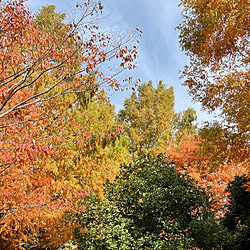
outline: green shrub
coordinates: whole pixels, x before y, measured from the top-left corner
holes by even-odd
[[[74,219],[79,226],[75,233],[75,237],[78,244],[79,249],[189,249],[193,247],[199,247],[205,249],[210,249],[213,247],[221,247],[229,238],[226,230],[215,222],[213,215],[209,211],[207,202],[208,198],[204,190],[194,184],[192,179],[175,171],[174,164],[161,154],[156,157],[145,155],[133,163],[126,165],[122,165],[120,173],[113,183],[107,181],[105,188],[106,200],[100,200],[96,195],[89,198],[84,203],[86,210],[74,215]]]

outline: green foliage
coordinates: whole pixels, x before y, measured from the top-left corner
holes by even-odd
[[[179,113],[175,113],[173,119],[172,123],[173,135],[173,140],[177,142],[178,144],[183,137],[183,136],[196,134],[197,132],[197,117],[195,109],[189,108],[188,109],[184,111]]]
[[[54,5],[46,5],[48,6],[43,6],[39,11],[38,15],[36,17],[36,23],[39,27],[43,27],[51,31],[52,29],[59,28],[61,29],[63,26],[63,22],[66,16],[66,14],[64,13],[57,13],[55,12],[56,6]]]
[[[250,193],[248,190],[249,186],[248,185],[249,180],[246,175],[242,176],[236,176],[234,180],[231,182],[229,184],[226,191],[230,192],[228,210],[224,217],[222,222],[228,229],[230,231],[235,234],[235,239],[234,244],[230,245],[227,249],[250,249]]]
[[[217,224],[208,210],[207,196],[204,190],[193,184],[193,180],[187,176],[175,172],[174,163],[169,161],[165,156],[159,155],[154,158],[149,155],[143,155],[132,164],[122,164],[120,173],[113,183],[107,181],[105,188],[106,200],[101,200],[96,196],[91,197],[84,202],[86,210],[77,214],[72,215],[79,227],[75,234],[76,240],[80,249],[188,249],[192,247],[200,247],[206,249],[210,249],[213,247],[220,247],[227,238],[226,230]]]
[[[171,123],[174,113],[174,96],[173,87],[168,88],[160,81],[156,89],[153,86],[152,81],[147,82],[138,87],[138,95],[134,92],[131,97],[126,99],[124,105],[124,109],[119,112],[118,119],[124,124],[126,133],[130,139],[130,153],[133,154],[148,153],[154,149],[156,150],[162,148],[162,145],[166,145],[170,138],[170,131]]]
[[[183,112],[177,113],[175,114],[174,119],[174,127],[179,131],[183,133],[185,132],[187,135],[195,133],[197,127],[197,117],[195,109],[189,108]]]

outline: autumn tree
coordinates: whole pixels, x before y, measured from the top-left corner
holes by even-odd
[[[199,133],[198,132],[197,115],[195,110],[191,108],[188,108],[187,110],[177,113],[175,113],[172,122],[172,137],[171,142],[173,146],[173,143],[175,143],[177,147],[179,143],[183,137],[191,135],[195,135]]]
[[[53,30],[54,33],[58,33],[59,35],[59,30],[64,28],[67,26],[63,23],[64,19],[65,21],[66,15],[65,13],[57,13],[55,12],[56,6],[54,5],[46,5],[48,6],[44,6],[40,9],[38,14],[36,15],[35,22],[41,29],[45,29],[48,31]]]
[[[124,109],[121,110],[118,115],[118,119],[124,124],[124,129],[130,140],[130,154],[139,154],[143,152],[148,152],[154,149],[160,148],[164,145],[166,145],[170,139],[170,133],[171,123],[174,113],[174,93],[172,87],[168,88],[160,81],[155,89],[151,80],[150,82],[142,84],[138,88],[138,93],[133,92],[130,98],[127,98],[124,103]]]
[[[70,171],[67,170],[62,172],[61,170],[57,169],[57,177],[62,176],[68,180],[68,184],[73,187],[89,188],[100,194],[102,189],[102,185],[106,180],[106,178],[114,178],[119,168],[120,163],[125,162],[128,157],[127,149],[128,139],[121,137],[122,128],[120,123],[115,120],[116,115],[114,109],[115,107],[109,103],[103,101],[99,99],[100,100],[92,100],[86,108],[75,107],[72,112],[72,117],[80,124],[86,128],[86,135],[87,133],[86,142],[72,143],[74,144],[69,145],[69,156],[60,159],[61,163],[71,169]],[[55,166],[59,167],[61,164],[55,162]],[[68,130],[71,133],[72,128],[69,125]],[[74,182],[70,184],[71,180]]]
[[[186,0],[182,0],[181,4],[183,7],[183,22],[177,27],[180,31],[180,43],[182,48],[190,58],[190,65],[186,66],[182,74],[185,79],[185,85],[189,87],[189,93],[193,96],[194,100],[201,102],[204,108],[210,111],[219,110],[223,119],[224,123],[219,130],[224,130],[226,134],[221,134],[221,144],[227,144],[225,151],[225,156],[231,153],[232,158],[227,156],[226,161],[235,161],[239,162],[248,158],[249,125],[249,69],[247,66],[249,62],[249,52],[248,48],[249,40],[249,2],[244,0],[230,1],[214,1],[198,0],[194,1]],[[218,123],[210,123],[211,131],[218,129]]]
[[[171,159],[175,162],[176,170],[181,173],[186,174],[193,178],[195,183],[200,186],[204,188],[208,192],[209,196],[210,210],[215,213],[215,217],[219,218],[223,217],[226,211],[229,200],[227,197],[228,196],[227,187],[231,180],[233,182],[234,177],[240,175],[247,173],[248,169],[248,165],[244,163],[239,164],[233,163],[229,164],[225,164],[219,167],[214,168],[209,165],[209,159],[214,156],[211,154],[206,155],[202,152],[203,148],[201,141],[202,139],[195,135],[186,136],[182,137],[177,147],[175,145],[171,145],[166,149],[165,154],[170,155]]]
[[[117,59],[122,71],[134,67],[133,61],[137,54],[136,47],[128,46],[133,36],[125,41],[115,40],[113,35],[101,33],[97,24],[94,20],[101,14],[103,7],[100,1],[88,1],[76,6],[79,11],[80,17],[78,21],[68,24],[62,23],[64,14],[55,14],[46,20],[46,12],[41,12],[37,19],[29,11],[24,4],[24,0],[4,4],[0,14],[0,104],[0,127],[1,131],[0,142],[0,199],[1,247],[6,248],[27,239],[29,235],[45,227],[49,217],[55,217],[66,209],[73,209],[76,200],[88,194],[85,190],[73,190],[65,185],[63,174],[72,169],[61,161],[72,155],[70,145],[79,145],[86,148],[88,140],[93,140],[91,133],[88,128],[73,115],[73,110],[80,102],[80,96],[93,91],[97,97],[105,85],[118,90],[120,86],[115,78],[118,72],[103,70]],[[47,7],[48,13],[53,13],[53,7]]]

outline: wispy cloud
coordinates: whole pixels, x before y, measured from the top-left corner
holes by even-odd
[[[105,13],[110,14],[103,24],[114,30],[116,28],[133,32],[137,26],[143,30],[143,39],[142,44],[139,50],[138,68],[133,75],[145,81],[152,80],[156,84],[160,79],[169,86],[174,86],[176,99],[176,103],[175,108],[177,112],[182,111],[189,107],[195,108],[198,113],[199,122],[212,119],[212,116],[200,111],[200,105],[192,103],[191,99],[187,93],[187,88],[181,85],[182,83],[179,78],[179,71],[183,69],[184,65],[188,62],[188,59],[181,50],[178,43],[178,33],[175,28],[181,21],[181,10],[178,6],[178,0],[102,0],[105,9]],[[60,0],[29,0],[28,3],[32,10],[38,9],[47,4],[53,4],[57,6],[57,10],[63,12],[68,12],[71,6],[75,5],[76,1]],[[116,106],[121,107],[124,100],[131,92],[126,90],[125,92],[115,94],[111,99]]]

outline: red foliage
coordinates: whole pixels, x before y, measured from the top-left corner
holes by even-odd
[[[126,45],[120,41],[113,43],[111,36],[100,32],[97,25],[92,25],[88,18],[94,18],[102,9],[102,5],[87,1],[82,8],[86,11],[77,24],[73,25],[66,25],[54,32],[46,29],[45,25],[39,27],[35,22],[35,18],[25,6],[23,0],[9,2],[1,9],[0,16],[0,173],[0,249],[20,244],[22,240],[27,240],[27,236],[31,234],[35,235],[44,228],[49,231],[54,231],[56,224],[60,224],[57,220],[64,211],[76,209],[77,201],[88,195],[87,191],[75,190],[71,187],[61,190],[67,179],[63,176],[66,170],[70,177],[72,168],[65,169],[64,160],[68,157],[72,157],[70,145],[79,145],[80,149],[88,150],[91,135],[86,127],[77,122],[72,116],[71,111],[79,102],[79,96],[92,91],[98,98],[99,87],[106,84],[117,91],[121,88],[115,77],[121,69],[116,72],[108,70],[108,66],[117,56],[124,69],[133,69],[137,52],[135,47]],[[56,164],[56,171],[61,171],[61,176],[54,173],[53,164]],[[81,26],[83,34],[78,32]],[[67,235],[62,241],[67,240]],[[86,24],[82,23],[87,19]]]

